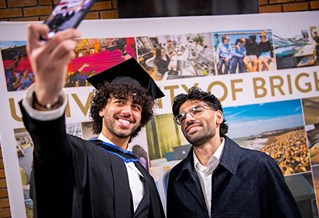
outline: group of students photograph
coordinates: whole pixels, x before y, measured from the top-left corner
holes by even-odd
[[[267,32],[261,31],[259,34],[260,41],[258,43],[257,39],[257,35],[253,34],[249,35],[248,38],[243,37],[239,38],[234,42],[230,42],[230,38],[228,34],[223,34],[221,37],[221,43],[218,45],[216,53],[217,63],[217,67],[218,75],[229,74],[234,74],[237,72],[242,73],[249,72],[270,71],[270,64],[275,62],[275,61],[271,39],[268,39]]]

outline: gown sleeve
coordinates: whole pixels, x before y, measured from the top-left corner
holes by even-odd
[[[26,111],[24,106],[19,102],[24,124],[30,135],[33,141],[34,145],[33,162],[30,186],[30,195],[33,201],[34,213],[34,217],[71,217],[72,212],[73,192],[75,188],[75,173],[70,142],[65,127],[65,118],[64,114],[56,119],[45,121],[38,120],[30,116]]]

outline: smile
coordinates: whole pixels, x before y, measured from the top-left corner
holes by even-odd
[[[131,122],[127,120],[122,119],[118,119],[119,122],[125,124],[130,124]]]
[[[198,127],[202,126],[199,124],[193,124],[189,126],[185,129],[187,133],[191,132],[192,130],[195,131]]]

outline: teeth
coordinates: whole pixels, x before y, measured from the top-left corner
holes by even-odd
[[[127,124],[131,123],[130,122],[126,120],[120,119],[119,118],[119,122]]]

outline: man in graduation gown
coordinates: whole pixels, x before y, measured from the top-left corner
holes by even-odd
[[[65,217],[84,218],[95,217],[99,218],[164,217],[164,213],[156,187],[153,179],[137,160],[132,153],[126,150],[130,141],[153,116],[154,100],[164,96],[155,83],[135,60],[131,59],[90,78],[89,82],[96,87],[91,103],[90,116],[93,120],[93,131],[99,135],[97,139],[89,141],[67,134],[64,113],[67,101],[63,88],[65,81],[68,63],[74,56],[74,49],[76,45],[76,40],[80,35],[76,29],[70,29],[59,32],[45,43],[39,41],[40,37],[47,38],[48,26],[40,24],[30,24],[28,28],[28,35],[27,50],[35,77],[35,84],[27,90],[25,97],[20,103],[24,124],[31,136],[35,146],[34,151],[33,170],[31,182],[31,195],[34,202],[34,217],[51,217],[60,218]]]

